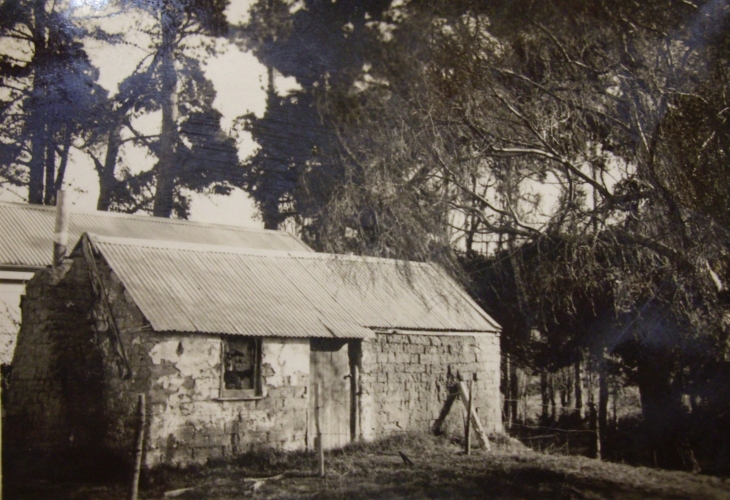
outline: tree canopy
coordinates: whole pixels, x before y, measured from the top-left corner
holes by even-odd
[[[127,1],[113,3],[118,12],[99,13],[97,18],[136,13],[141,20],[138,30],[125,34],[112,35],[90,20],[95,16],[75,16],[73,6],[45,2],[17,0],[3,3],[2,38],[7,50],[1,65],[3,89],[1,167],[2,181],[17,186],[28,186],[28,202],[54,204],[56,190],[62,186],[70,150],[74,148],[91,156],[99,176],[100,193],[97,208],[101,210],[148,211],[160,216],[188,216],[189,202],[182,189],[226,195],[242,182],[235,140],[220,128],[221,115],[213,106],[215,90],[203,71],[203,54],[214,55],[216,48],[211,38],[224,35],[228,27],[224,12],[228,2],[174,0],[158,3]],[[135,70],[120,83],[118,92],[111,96],[96,83],[98,73],[85,51],[83,42],[91,38],[110,44],[136,44],[148,38],[149,45]],[[141,171],[123,163],[120,153],[127,142],[143,147],[158,160],[152,171]],[[147,135],[138,132],[133,124],[136,119],[157,112],[163,113],[159,134]]]
[[[333,36],[358,40],[357,51],[341,39],[336,49],[346,50],[352,65],[333,63],[331,43],[291,27],[320,8],[334,13],[342,2],[313,3],[287,17],[279,6],[277,26],[286,27],[274,38],[259,38],[261,58],[276,67],[275,47],[284,47],[280,71],[294,75],[313,100],[327,146],[323,153],[337,180],[302,211],[307,186],[319,185],[320,161],[302,155],[301,166],[289,158],[276,168],[252,162],[249,167],[259,179],[285,176],[286,182],[248,182],[259,204],[280,208],[284,199],[294,210],[276,213],[275,226],[288,216],[306,216],[316,229],[310,240],[320,249],[441,262],[457,274],[466,269],[484,305],[503,322],[505,351],[538,366],[558,368],[589,352],[600,358],[609,353],[635,372],[645,405],[645,419],[658,425],[663,411],[678,412],[680,395],[699,382],[680,375],[728,360],[727,288],[729,281],[726,168],[727,138],[728,5],[724,2],[653,1],[644,3],[563,0],[486,2],[434,0],[383,5],[362,23],[345,16],[324,16]],[[285,137],[267,136],[266,140],[281,146],[298,137],[294,115],[283,117]],[[318,77],[289,70],[305,53],[323,56],[306,64]],[[263,147],[258,159],[276,150]]]
[[[107,93],[96,82],[99,73],[91,64],[80,39],[87,34],[84,29],[71,22],[62,10],[46,1],[9,0],[0,6],[0,39],[7,49],[0,58],[0,84],[2,91],[0,102],[0,180],[16,186],[28,185],[28,200],[32,203],[54,204],[57,189],[62,185],[71,148],[74,142],[87,138],[99,124],[98,117]]]
[[[367,25],[380,17],[391,2],[382,0],[325,2],[316,0],[305,2],[293,13],[291,4],[278,0],[261,0],[253,5],[249,22],[239,32],[240,44],[251,49],[269,70],[267,110],[262,119],[250,114],[241,118],[245,128],[262,148],[246,162],[245,181],[247,190],[257,204],[267,228],[276,228],[286,220],[296,218],[314,241],[319,237],[318,222],[323,200],[330,199],[337,185],[343,182],[343,170],[338,160],[335,132],[332,119],[324,116],[325,110],[319,103],[329,87],[351,87],[365,61],[371,35]],[[274,72],[289,77],[294,77],[301,88],[279,97],[274,86]]]

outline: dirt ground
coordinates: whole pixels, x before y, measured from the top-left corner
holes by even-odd
[[[476,450],[468,457],[458,445],[442,438],[403,436],[378,443],[354,446],[344,450],[326,454],[326,478],[312,477],[317,465],[312,455],[263,453],[246,457],[233,464],[217,464],[185,470],[165,469],[146,474],[140,492],[140,498],[219,499],[391,499],[449,498],[512,499],[730,499],[730,479],[606,463],[584,458],[541,454],[506,441],[491,452]],[[55,499],[96,500],[128,498],[124,484],[92,485],[35,483],[19,485],[4,485],[4,499]],[[405,464],[400,455],[402,450],[414,465]]]

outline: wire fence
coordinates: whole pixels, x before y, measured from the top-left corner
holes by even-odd
[[[582,409],[569,406],[541,403],[538,396],[518,399],[502,398],[502,421],[505,431],[511,436],[520,440],[526,445],[537,450],[563,454],[597,456],[600,451],[599,434],[596,407],[591,403],[586,404]],[[320,409],[320,432],[326,452],[343,448],[349,444],[358,442],[364,433],[359,420],[355,425],[352,420],[352,409],[350,400],[328,400],[322,402]],[[402,435],[417,432],[430,432],[434,428],[427,424],[414,427],[412,422],[403,422],[403,430],[388,425],[378,433],[378,437]],[[316,449],[316,430],[314,410],[313,406],[308,410],[307,447],[311,450]],[[461,408],[461,404],[455,404],[451,411],[453,417],[464,416],[466,411]],[[459,392],[450,386],[448,396],[459,397]],[[459,440],[464,436],[460,427],[457,431],[453,426],[449,432],[455,431]],[[513,415],[507,407],[517,408]],[[452,418],[451,427],[455,423]]]
[[[570,455],[580,454],[593,457],[600,456],[601,445],[598,424],[598,417],[595,405],[589,403],[587,408],[579,408],[540,403],[526,399],[504,399],[503,411],[502,415],[505,429],[511,436],[517,438],[529,447],[539,451]]]

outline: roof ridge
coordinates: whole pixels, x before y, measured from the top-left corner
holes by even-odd
[[[239,231],[266,233],[273,233],[285,235],[297,239],[297,237],[286,231],[233,225],[180,219],[164,218],[147,215],[129,214],[121,212],[117,212],[93,210],[72,210],[69,215],[85,215],[136,220],[152,223],[199,226],[206,227],[210,226]],[[5,207],[25,210],[34,210],[47,212],[56,210],[56,206],[41,205],[4,201],[0,201],[0,207],[5,206]]]
[[[261,256],[302,258],[314,260],[336,260],[381,263],[394,265],[399,264],[433,267],[432,263],[402,260],[377,257],[307,251],[296,251],[248,248],[220,245],[161,240],[104,236],[92,233],[86,232],[93,242],[151,248],[168,249],[197,252],[204,252]]]

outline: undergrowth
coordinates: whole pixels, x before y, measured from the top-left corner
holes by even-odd
[[[637,468],[579,457],[541,454],[528,449],[516,440],[505,435],[491,436],[491,451],[476,448],[469,457],[464,453],[462,441],[448,437],[414,433],[400,433],[374,442],[358,443],[325,453],[326,477],[316,476],[317,460],[313,452],[287,452],[259,449],[227,461],[210,461],[205,465],[182,467],[157,467],[144,473],[140,495],[142,499],[165,498],[172,490],[180,500],[240,500],[254,497],[260,500],[315,498],[319,500],[389,498],[397,499],[438,498],[526,500],[536,498],[555,500],[569,498],[665,500],[730,498],[730,484],[719,478],[676,472]],[[20,500],[112,500],[126,497],[126,484],[115,483],[104,486],[76,485],[28,485],[6,497]],[[400,452],[410,460],[404,461]]]
[[[152,468],[143,474],[141,485],[143,489],[153,492],[178,488],[191,482],[211,480],[230,477],[232,474],[239,477],[265,477],[280,474],[285,472],[293,476],[310,474],[317,469],[317,457],[313,451],[284,451],[267,448],[256,449],[231,459],[222,459],[210,460],[204,465],[175,466],[163,465]],[[334,476],[353,473],[355,469],[354,461],[357,456],[365,454],[376,455],[395,454],[399,451],[404,451],[413,455],[424,454],[432,454],[438,451],[452,451],[456,445],[454,441],[446,437],[414,432],[404,432],[369,442],[354,442],[341,449],[326,452],[328,473]]]

